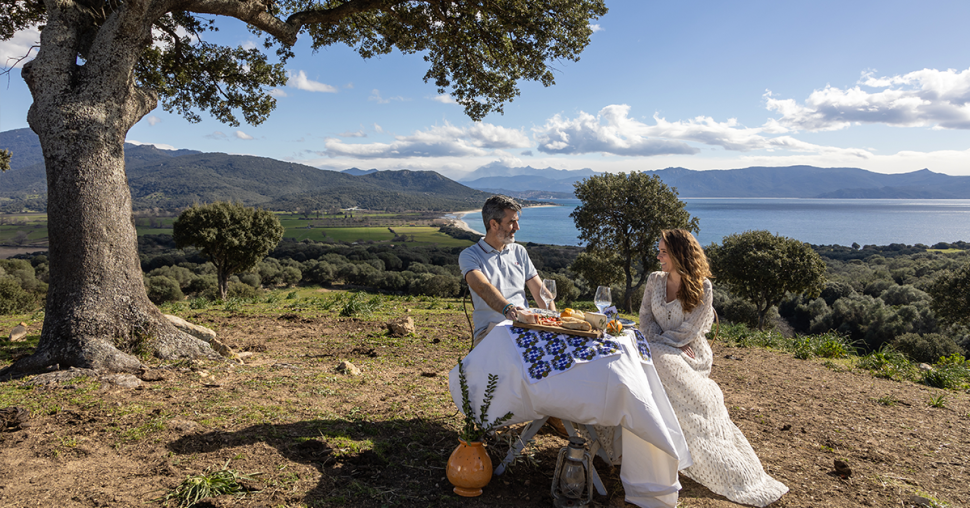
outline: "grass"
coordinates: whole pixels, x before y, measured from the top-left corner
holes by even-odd
[[[726,324],[721,326],[719,339],[731,347],[759,347],[790,352],[797,359],[823,359],[826,367],[835,370],[851,370],[855,368],[869,371],[872,376],[899,381],[908,381],[946,390],[970,390],[970,362],[960,354],[943,357],[929,370],[921,371],[918,362],[913,362],[903,354],[889,347],[884,347],[877,351],[862,356],[848,338],[835,332],[787,338],[772,330],[761,331],[753,330],[742,324]],[[709,334],[709,340],[714,336]]]
[[[166,507],[171,502],[175,502],[178,508],[188,508],[206,498],[229,494],[236,495],[243,495],[249,491],[239,482],[252,480],[253,474],[243,474],[228,468],[231,459],[225,463],[221,469],[213,472],[208,468],[200,475],[189,476],[177,487],[158,500],[163,502]]]

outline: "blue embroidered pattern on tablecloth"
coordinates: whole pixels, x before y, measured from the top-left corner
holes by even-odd
[[[510,336],[519,352],[530,383],[568,370],[578,364],[620,354],[621,350],[620,344],[613,337],[606,335],[602,338],[594,338],[560,334],[554,332],[533,330],[524,328],[511,327]]]
[[[638,329],[633,329],[637,349],[640,355],[642,360],[646,362],[652,363],[652,357],[648,342],[643,335]]]

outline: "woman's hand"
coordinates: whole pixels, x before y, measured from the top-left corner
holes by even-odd
[[[694,359],[695,355],[693,350],[690,345],[685,345],[687,346],[680,347],[679,349],[692,359]]]

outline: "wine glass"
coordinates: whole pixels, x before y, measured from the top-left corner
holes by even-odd
[[[552,303],[555,299],[557,295],[556,282],[552,279],[544,279],[542,282],[542,287],[540,291],[540,296],[546,305],[546,309],[549,309]]]
[[[602,314],[602,311],[611,305],[611,295],[610,288],[606,286],[599,286],[596,291],[594,298],[594,304]]]

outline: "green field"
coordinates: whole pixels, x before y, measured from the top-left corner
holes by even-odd
[[[289,213],[277,214],[285,230],[284,237],[298,240],[353,242],[391,242],[395,236],[386,225],[377,225],[354,227],[320,227],[297,214]],[[3,224],[0,224],[0,245],[14,246],[14,240],[22,231],[28,236],[20,243],[46,248],[47,238],[47,214],[0,214]],[[426,244],[430,243],[445,247],[462,247],[470,245],[471,241],[455,239],[438,231],[436,226],[423,226],[391,225],[397,235],[407,235],[407,243]],[[135,221],[138,236],[150,234],[172,234],[171,224],[176,219],[172,217],[147,218],[138,217]],[[357,218],[377,219],[391,217],[400,219],[402,214],[368,213],[353,216]],[[371,220],[372,224],[380,220]]]
[[[306,222],[303,221],[302,226],[294,229],[287,228],[284,237],[291,238],[300,241],[307,239],[318,241],[323,241],[327,238],[341,242],[367,241],[382,242],[391,242],[395,236],[387,227],[322,228],[306,229]],[[444,247],[463,247],[471,245],[470,241],[456,239],[439,232],[437,227],[425,226],[398,226],[391,228],[399,235],[404,235],[408,237],[407,243],[432,243]]]

